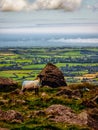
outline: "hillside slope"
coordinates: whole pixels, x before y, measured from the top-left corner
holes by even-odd
[[[36,130],[55,130],[53,129],[60,130],[98,130],[98,86],[86,83],[82,83],[84,84],[71,84],[66,87],[52,88],[45,86],[41,88],[40,89],[39,95],[35,95],[33,91],[27,92],[29,91],[26,92],[22,95],[20,95],[20,87],[17,87],[17,89],[13,91],[7,92],[0,92],[0,126],[0,130],[2,130],[1,128],[6,128],[10,130],[20,130],[18,129],[25,130],[31,130],[29,129]]]

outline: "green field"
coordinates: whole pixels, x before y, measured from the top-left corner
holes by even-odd
[[[57,48],[5,48],[0,49],[0,76],[3,77],[7,77],[12,78],[15,80],[17,80],[30,79],[30,80],[36,78],[36,77],[45,66],[46,64],[50,62],[56,65],[63,72],[66,79],[69,83],[74,81],[79,82],[81,82],[80,78],[78,81],[74,78],[77,77],[82,77],[86,74],[94,74],[96,75],[98,71],[98,48],[64,48],[59,47]],[[96,83],[97,83],[97,76],[96,76],[89,81]]]

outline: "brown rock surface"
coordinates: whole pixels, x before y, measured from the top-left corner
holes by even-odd
[[[62,89],[58,92],[57,92],[56,96],[66,95],[68,98],[78,98],[76,99],[81,98],[82,95],[80,91],[78,90],[80,89],[74,90],[73,90],[67,87],[68,88],[64,88]]]
[[[83,125],[87,125],[87,113],[85,113],[85,116],[81,116],[75,113],[71,108],[61,105],[53,105],[48,108],[46,110],[47,115],[49,115],[49,120],[51,120],[57,122],[64,122],[72,124],[77,124],[82,126]]]
[[[17,82],[16,82],[9,78],[4,78],[0,77],[0,91],[7,91],[14,90],[17,86]]]
[[[61,70],[58,69],[60,68],[58,68],[54,65],[52,63],[48,63],[45,67],[40,73],[38,76],[41,77],[42,82],[42,86],[46,86],[45,85],[55,88],[56,87],[67,86],[66,81],[65,81],[63,73],[62,74]]]
[[[53,105],[49,107],[45,110],[46,115],[47,115],[49,120],[59,123],[57,122],[64,122],[69,124],[73,124],[77,125],[77,124],[81,126],[86,126],[91,128],[95,130],[98,130],[98,109],[94,110],[96,109],[90,110],[92,111],[87,111],[85,110],[78,114],[75,113],[71,108],[61,105]]]
[[[1,128],[0,126],[0,130],[11,130],[7,128]]]
[[[89,116],[88,117],[89,121],[88,119],[88,126],[92,127],[94,130],[98,130],[98,109],[96,108],[95,108],[88,112]]]
[[[8,121],[13,122],[21,123],[23,120],[23,116],[21,115],[22,114],[13,110],[9,110],[5,112],[1,110],[0,111],[0,120]]]

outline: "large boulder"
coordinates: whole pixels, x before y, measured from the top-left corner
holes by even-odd
[[[51,63],[48,63],[45,67],[40,73],[38,76],[39,77],[40,77],[42,82],[42,86],[46,86],[45,85],[55,88],[56,87],[67,86],[67,84],[64,78],[64,76],[62,72],[61,71],[61,70]]]
[[[13,79],[0,77],[0,93],[2,91],[7,92],[8,91],[12,91],[16,89],[18,84],[17,82],[12,80]]]
[[[93,109],[89,111],[90,110],[85,110],[80,113],[79,114],[74,112],[71,108],[58,104],[53,104],[55,105],[52,105],[49,107],[44,111],[45,113],[48,117],[48,119],[57,123],[60,122],[62,123],[63,122],[70,124],[72,124],[82,126],[86,126],[92,128],[94,130],[98,130],[98,109]]]
[[[48,115],[49,119],[50,120],[58,123],[59,122],[65,122],[70,124],[74,124],[77,125],[77,124],[81,126],[83,125],[87,125],[87,113],[86,112],[82,112],[82,114],[79,114],[79,115],[74,112],[71,108],[58,104],[53,104],[55,105],[52,105],[45,110],[45,113]],[[85,116],[80,116],[83,115]]]

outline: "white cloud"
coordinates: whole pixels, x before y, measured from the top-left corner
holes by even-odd
[[[1,0],[0,5],[0,10],[5,11],[14,11],[29,10],[33,10],[48,9],[64,9],[66,11],[73,11],[80,7],[81,3],[82,0],[35,0],[35,2],[29,3],[28,4],[27,0]]]
[[[32,6],[33,8],[38,9],[63,9],[67,11],[72,11],[76,9],[80,6],[81,2],[81,0],[36,0],[34,4]]]
[[[3,11],[20,11],[26,8],[27,6],[27,2],[24,0],[1,0],[0,5],[0,9]]]

